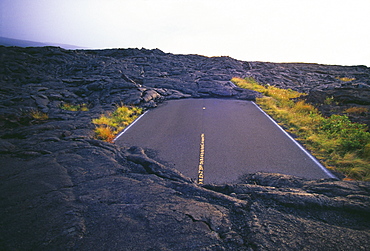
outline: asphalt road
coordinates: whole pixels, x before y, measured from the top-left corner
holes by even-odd
[[[116,144],[133,145],[148,149],[155,154],[155,158],[161,162],[176,168],[188,177],[208,183],[227,183],[234,182],[247,173],[253,173],[258,171],[288,174],[311,179],[334,177],[303,150],[290,138],[252,102],[226,99],[184,99],[165,102],[159,107],[148,112],[116,140]]]

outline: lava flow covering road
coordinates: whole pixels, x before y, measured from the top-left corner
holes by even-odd
[[[329,178],[336,178],[314,158],[290,137],[283,130],[252,102],[248,101],[225,99],[184,99],[168,101],[158,107],[148,112],[138,120],[115,140],[116,144],[141,147],[149,150],[159,162],[174,167],[187,176],[201,183],[214,183],[218,184],[236,182],[245,174],[261,171],[293,175],[310,179]]]

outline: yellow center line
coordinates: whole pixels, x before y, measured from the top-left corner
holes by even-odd
[[[198,184],[203,184],[204,178],[204,163],[205,145],[205,135],[203,132],[201,135],[200,152],[200,157],[198,169]]]

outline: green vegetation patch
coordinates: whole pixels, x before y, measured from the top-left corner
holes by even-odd
[[[102,140],[109,142],[113,142],[116,135],[123,130],[130,124],[139,116],[142,114],[143,110],[137,107],[132,107],[121,105],[122,106],[117,106],[116,110],[112,112],[108,112],[102,115],[98,118],[91,121],[96,125],[95,134],[96,138]]]
[[[64,103],[60,105],[60,108],[64,110],[71,111],[89,111],[88,105],[84,103],[85,104],[76,104]]]
[[[264,94],[265,97],[256,99],[256,103],[277,121],[285,127],[287,131],[297,136],[299,141],[319,159],[323,162],[326,167],[342,173],[349,179],[370,181],[370,134],[367,125],[351,122],[346,115],[333,115],[329,117],[324,117],[313,105],[309,104],[302,100],[296,99],[306,94],[287,89],[283,89],[272,86],[265,85],[261,85],[251,78],[242,79],[233,77],[232,82],[240,87],[258,91]]]

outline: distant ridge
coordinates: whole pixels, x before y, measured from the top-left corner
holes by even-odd
[[[82,47],[78,47],[78,46],[64,44],[50,43],[46,43],[36,42],[32,41],[15,39],[3,37],[0,37],[0,45],[7,46],[27,47],[36,47],[53,46],[60,47],[64,49],[82,49]]]

